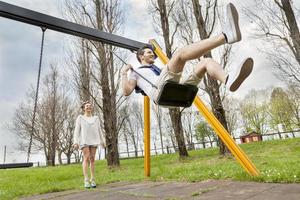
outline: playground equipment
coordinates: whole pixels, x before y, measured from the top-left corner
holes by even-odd
[[[147,44],[132,40],[112,34],[107,33],[57,18],[13,5],[0,1],[0,16],[48,29],[49,29],[93,40],[135,51]],[[238,145],[237,145],[223,126],[209,110],[197,95],[194,102],[196,106],[216,132],[220,138],[228,148],[242,166],[250,175],[255,176],[259,175],[259,172],[251,161]],[[145,95],[144,100],[144,147],[145,151],[144,162],[145,176],[150,176],[150,99]],[[154,52],[161,60],[165,65],[168,61],[168,59],[154,39],[149,41],[153,46]],[[170,86],[174,89],[174,86]]]

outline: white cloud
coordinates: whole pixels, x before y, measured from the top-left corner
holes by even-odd
[[[124,32],[124,36],[141,42],[147,43],[149,39],[153,39],[158,37],[156,33],[154,32],[152,24],[152,18],[150,14],[148,14],[147,7],[147,3],[144,1],[134,0],[130,0],[125,3],[126,10],[125,8],[124,12],[126,21],[124,26],[125,28]]]
[[[4,2],[18,6],[35,11],[54,16],[58,17],[61,16],[60,10],[60,6],[62,2],[62,0],[21,0],[6,0],[2,1]]]

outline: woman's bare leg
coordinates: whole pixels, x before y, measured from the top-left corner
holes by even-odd
[[[88,175],[88,167],[90,159],[90,154],[89,147],[85,147],[82,149],[83,155],[83,160],[82,165],[84,178],[85,182],[87,180],[89,180]]]
[[[90,147],[90,166],[91,180],[94,180],[95,166],[95,156],[97,147]]]

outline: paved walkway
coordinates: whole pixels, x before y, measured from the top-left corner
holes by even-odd
[[[35,200],[39,199],[52,200],[100,200],[150,200],[154,199],[165,200],[188,200],[192,199],[199,200],[219,200],[217,199],[227,200],[300,200],[300,184],[276,184],[249,182],[242,182],[218,180],[210,180],[196,183],[172,182],[147,182],[129,183],[121,182],[100,186],[96,189],[92,189],[79,191],[68,191],[53,193],[25,198],[22,200]]]

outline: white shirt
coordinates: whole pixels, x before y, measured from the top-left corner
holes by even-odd
[[[105,144],[105,142],[103,139],[101,132],[100,125],[100,121],[98,117],[99,116],[95,116],[87,117],[83,115],[79,115],[76,120],[74,135],[74,144],[85,145],[96,145]]]
[[[129,80],[136,80],[137,82],[137,86],[143,90],[147,95],[148,96],[153,100],[152,95],[152,89],[153,89],[152,85],[142,78],[137,74],[135,72],[131,71],[129,75]],[[151,83],[156,84],[157,81],[159,76],[156,75],[151,69],[147,68],[138,68],[134,70],[136,71],[151,82]]]

